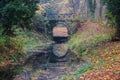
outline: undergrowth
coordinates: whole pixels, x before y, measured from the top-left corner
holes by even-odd
[[[105,28],[103,26],[101,30],[101,26],[97,28],[100,29],[96,31],[95,27],[96,29],[96,27],[88,25],[87,24],[88,28],[87,29],[79,33],[77,33],[73,35],[72,36],[69,42],[68,43],[69,48],[73,51],[74,55],[76,55],[76,58],[81,58],[83,54],[84,55],[87,54],[89,52],[89,48],[93,47],[93,48],[98,44],[102,42],[106,42],[111,40],[112,36],[114,36],[115,31],[113,30],[115,29]]]
[[[87,62],[87,63],[81,66],[81,63],[79,68],[78,66],[78,68],[74,73],[73,75],[69,76],[67,76],[67,75],[62,78],[62,80],[76,80],[80,79],[81,80],[80,77],[84,75],[84,74],[89,72],[93,70],[94,69],[99,69],[104,66],[106,66],[108,62],[106,62],[102,59],[98,57],[100,56],[96,56],[98,52],[94,49],[97,49],[97,46],[101,45],[101,43],[105,44],[103,43],[110,41],[114,35],[115,33],[115,29],[112,28],[99,26],[95,25],[89,25],[89,24],[85,26],[85,27],[87,26],[86,30],[84,27],[83,30],[82,31],[80,30],[82,32],[77,32],[76,34],[72,35],[72,36],[69,42],[68,41],[68,46],[69,46],[73,53],[72,55],[75,57],[72,57],[73,61],[74,59],[76,63],[76,60],[79,64],[79,61],[85,57],[84,61],[86,59],[88,58],[86,57],[90,57],[86,55],[90,54],[91,55],[90,60],[86,60]],[[92,57],[92,62],[90,62],[91,60]],[[99,59],[99,61],[97,60],[96,59]],[[98,61],[99,63],[96,62]],[[93,22],[92,24],[94,24]],[[97,28],[95,27],[97,26]],[[83,28],[79,28],[81,29]],[[95,59],[95,63],[94,62]],[[101,65],[103,66],[100,66]]]
[[[45,43],[49,41],[49,39],[47,39],[42,35],[37,34],[35,31],[31,31],[26,29],[27,30],[23,30],[20,28],[13,27],[15,28],[13,28],[15,36],[8,36],[2,35],[3,29],[2,30],[2,25],[0,25],[0,73],[2,73],[0,77],[0,80],[12,80],[14,76],[15,75],[19,72],[21,72],[22,65],[21,61],[22,62],[27,54],[26,55],[26,51],[33,48],[37,46],[41,46]],[[19,66],[17,68],[17,65],[21,65]]]

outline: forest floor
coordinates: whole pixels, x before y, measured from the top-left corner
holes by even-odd
[[[114,42],[110,41],[106,41],[104,42],[103,42],[94,47],[90,48],[88,52],[82,56],[81,60],[75,63],[70,61],[66,62],[61,62],[51,63],[44,61],[46,62],[41,63],[42,57],[41,59],[41,55],[38,55],[32,56],[24,67],[25,73],[20,75],[17,75],[15,79],[13,80],[120,80],[120,45],[120,41]],[[80,28],[78,30],[77,34],[82,35],[83,39],[83,42],[85,42],[85,39],[88,39],[88,37],[95,35],[107,33],[111,31],[110,28],[101,27],[101,26],[94,22],[87,21],[87,22],[82,23]],[[44,57],[43,59],[45,59]]]
[[[120,41],[116,42],[109,42],[101,45],[103,46],[95,48],[95,51],[94,49],[93,53],[87,55],[89,61],[94,65],[92,70],[86,73],[81,77],[80,76],[80,80],[120,80]]]
[[[109,41],[100,43],[95,47],[93,48],[95,49],[91,48],[89,52],[87,52],[89,53],[83,56],[87,57],[86,59],[92,64],[92,68],[90,71],[88,67],[88,71],[86,70],[84,74],[82,74],[84,75],[80,77],[80,80],[120,80],[120,41]],[[82,28],[78,30],[78,33],[80,33],[85,30],[89,28],[87,28],[88,25],[92,25],[95,29],[96,28],[93,32],[95,34],[97,33],[95,32],[101,31],[101,33],[104,32],[108,31],[109,33],[110,29],[111,28],[104,29],[106,28],[102,27],[96,23],[90,22],[85,22],[87,23],[83,23],[84,28],[83,26]]]

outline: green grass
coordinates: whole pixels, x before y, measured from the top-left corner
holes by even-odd
[[[94,66],[91,64],[82,64],[84,65],[80,65],[78,69],[75,71],[73,75],[66,75],[61,78],[61,80],[79,80],[80,77],[85,73],[93,69]]]
[[[76,78],[80,78],[80,76],[81,76],[88,71],[89,71],[93,69],[93,65],[91,64],[85,64],[81,66],[75,71],[74,76],[76,76]]]
[[[43,36],[45,35],[39,34],[38,34],[34,31],[24,30],[26,31],[20,31],[20,29],[17,29],[15,33],[18,35],[16,37],[12,37],[11,40],[11,42],[12,40],[14,44],[17,44],[23,48],[24,51],[25,49],[25,51],[33,48],[37,46],[42,46],[43,45],[49,41],[51,41]]]
[[[74,75],[70,75],[70,77],[68,74],[67,76],[63,76],[60,80],[76,80],[76,77]]]
[[[81,54],[86,54],[88,52],[88,48],[90,47],[94,47],[96,45],[101,42],[110,40],[111,38],[111,34],[108,32],[103,32],[101,31],[95,32],[94,28],[92,28],[91,26],[89,27],[85,30],[80,33],[77,33],[73,35],[72,36],[69,42],[68,41],[68,45],[73,52],[78,56],[79,56],[79,57],[83,55]]]

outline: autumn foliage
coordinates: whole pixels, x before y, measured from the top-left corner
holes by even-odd
[[[102,46],[97,49],[96,48],[96,52],[94,52],[98,54],[91,54],[88,56],[90,61],[95,65],[94,68],[95,69],[91,71],[81,77],[80,76],[80,80],[120,80],[120,42],[109,42],[111,43],[102,44]]]

